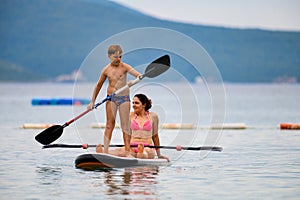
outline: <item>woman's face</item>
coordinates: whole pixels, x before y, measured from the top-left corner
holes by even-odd
[[[134,97],[133,99],[132,106],[134,110],[134,112],[141,112],[145,109],[145,105],[142,105],[142,103],[139,99],[138,97]]]

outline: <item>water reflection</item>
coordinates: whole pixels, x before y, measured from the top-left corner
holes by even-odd
[[[53,167],[45,166],[42,167],[38,166],[36,170],[36,173],[40,184],[43,185],[50,185],[57,184],[57,182],[60,182],[62,178],[62,169],[57,167]]]
[[[105,191],[107,195],[131,195],[145,197],[146,195],[148,200],[153,194],[153,196],[157,195],[157,189],[155,185],[159,182],[156,179],[159,173],[159,167],[154,166],[152,167],[145,167],[127,168],[120,170],[116,170],[105,172],[104,178],[104,182],[107,187],[106,191]]]

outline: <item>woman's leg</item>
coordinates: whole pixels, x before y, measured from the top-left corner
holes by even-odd
[[[124,157],[126,156],[124,148],[115,148],[117,149],[109,150],[108,153],[109,154],[117,156]],[[103,151],[102,144],[98,144],[97,146],[96,144],[96,152],[99,153],[103,153]]]
[[[144,150],[145,151],[147,152],[148,158],[149,159],[154,159],[155,158],[155,154],[153,148],[145,147]]]
[[[103,153],[103,151],[102,144],[98,144],[97,146],[96,144],[96,152],[99,153]]]

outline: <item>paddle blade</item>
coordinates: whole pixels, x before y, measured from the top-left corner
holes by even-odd
[[[58,139],[62,134],[63,133],[63,129],[64,127],[59,125],[55,125],[46,129],[40,133],[35,137],[35,140],[44,145],[47,145]]]
[[[157,59],[147,66],[146,70],[145,71],[144,77],[147,77],[152,78],[157,76],[165,72],[166,71],[170,68],[170,59],[169,55],[165,55]]]

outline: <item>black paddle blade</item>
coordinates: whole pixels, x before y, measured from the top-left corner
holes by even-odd
[[[62,134],[63,133],[63,129],[64,127],[60,125],[55,125],[46,129],[40,133],[35,137],[35,140],[44,145],[47,145],[58,139]]]
[[[147,66],[146,70],[145,71],[144,77],[152,78],[157,76],[163,73],[169,69],[170,67],[170,59],[169,55],[165,55],[157,59]]]

